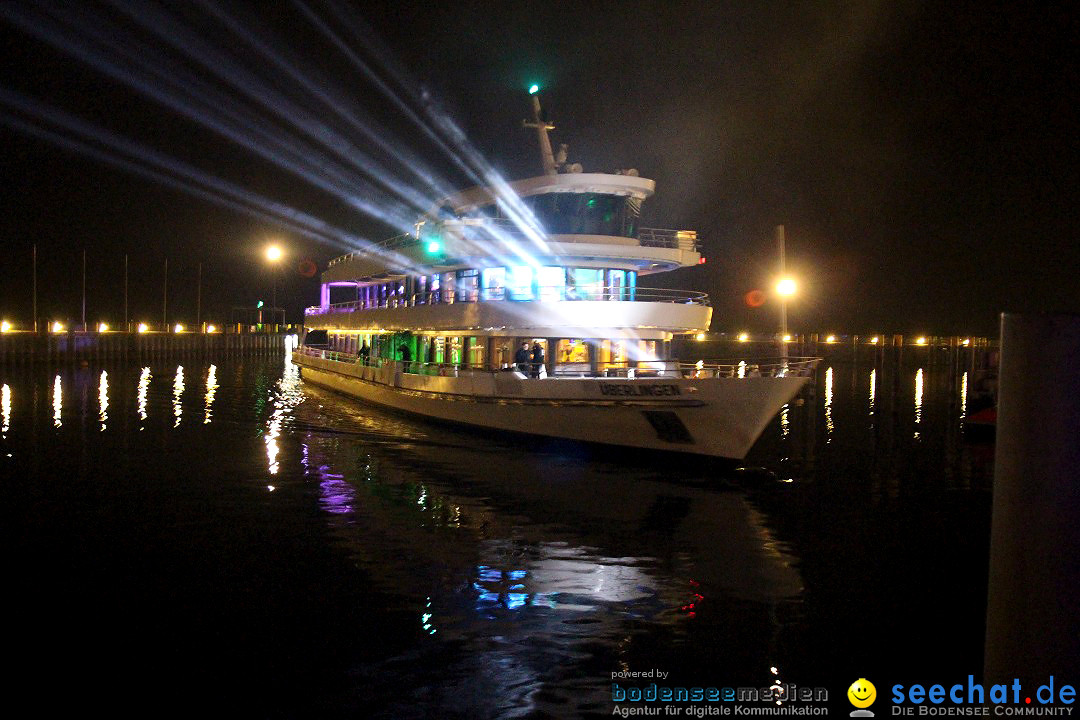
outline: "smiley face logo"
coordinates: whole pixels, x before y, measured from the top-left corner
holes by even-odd
[[[848,698],[852,705],[861,709],[866,708],[873,704],[876,698],[876,689],[874,685],[864,678],[860,678],[849,687],[847,693]]]

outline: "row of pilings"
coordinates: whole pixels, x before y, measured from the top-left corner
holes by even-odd
[[[0,366],[29,365],[37,363],[72,364],[110,362],[142,362],[165,361],[183,358],[209,358],[250,357],[279,355],[285,352],[287,333],[181,333],[149,332],[144,333],[67,331],[60,333],[9,332],[0,334]]]

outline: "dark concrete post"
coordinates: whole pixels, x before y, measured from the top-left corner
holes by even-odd
[[[1027,689],[1048,682],[1051,675],[1061,679],[1074,678],[1080,667],[1080,591],[1080,383],[1076,374],[1080,364],[1080,316],[1003,314],[1001,325],[1001,354],[992,519],[985,664],[986,683],[1002,683],[1018,677]]]

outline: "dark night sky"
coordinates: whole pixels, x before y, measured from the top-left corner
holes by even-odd
[[[511,179],[539,173],[534,137],[519,126],[529,109],[525,85],[538,80],[559,141],[588,172],[633,167],[657,182],[657,195],[645,205],[645,226],[695,228],[704,238],[709,264],[640,283],[709,291],[716,309],[713,330],[772,329],[776,309],[748,310],[742,294],[766,284],[775,264],[773,225],[787,227],[789,264],[805,287],[791,307],[792,327],[802,331],[995,333],[997,312],[1008,310],[1080,311],[1080,250],[1073,238],[1078,204],[1077,149],[1077,11],[1064,4],[961,2],[622,2],[531,2],[353,3],[373,33],[360,36],[319,1],[311,6],[349,41],[349,47],[400,88],[421,89],[458,123],[476,149]],[[202,262],[204,319],[227,320],[230,306],[269,297],[270,278],[258,253],[269,237],[281,238],[291,249],[278,289],[294,313],[317,300],[316,285],[295,273],[297,260],[310,256],[322,265],[343,249],[188,194],[25,132],[25,126],[50,127],[28,103],[39,102],[358,236],[380,239],[394,231],[337,198],[19,29],[20,17],[87,38],[100,31],[122,49],[140,42],[143,71],[161,54],[174,79],[189,75],[228,97],[242,99],[239,90],[176,51],[112,5],[6,2],[0,15],[2,180],[7,198],[0,222],[5,261],[0,268],[0,315],[24,324],[30,317],[30,244],[38,244],[40,315],[78,319],[81,251],[88,254],[88,321],[122,319],[123,253],[130,255],[132,319],[161,319],[161,264],[169,257],[170,321],[194,322],[196,264]],[[408,149],[435,176],[454,186],[467,182],[453,164],[289,3],[227,4],[228,12],[321,88],[350,106],[396,148]],[[295,83],[193,2],[158,6],[231,64],[319,114]],[[327,118],[362,152],[384,163],[383,175],[408,175],[368,139]],[[285,124],[265,109],[246,103],[258,124],[280,134]],[[383,205],[391,196],[357,185],[363,198]]]

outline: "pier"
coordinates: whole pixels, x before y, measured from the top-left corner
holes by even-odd
[[[219,358],[264,356],[284,353],[287,339],[293,336],[293,332],[163,332],[82,331],[69,330],[62,332],[0,332],[0,366],[45,363],[57,364],[91,362],[144,362],[182,358]]]
[[[821,357],[833,363],[870,363],[875,364],[916,362],[929,365],[947,365],[974,370],[987,370],[997,367],[999,346],[996,338],[969,336],[930,336],[891,334],[861,335],[832,335],[812,333],[791,335],[785,344],[788,356]],[[672,349],[673,356],[688,362],[703,358],[741,358],[750,359],[778,357],[781,353],[779,339],[774,335],[762,334],[709,332],[675,337]]]

